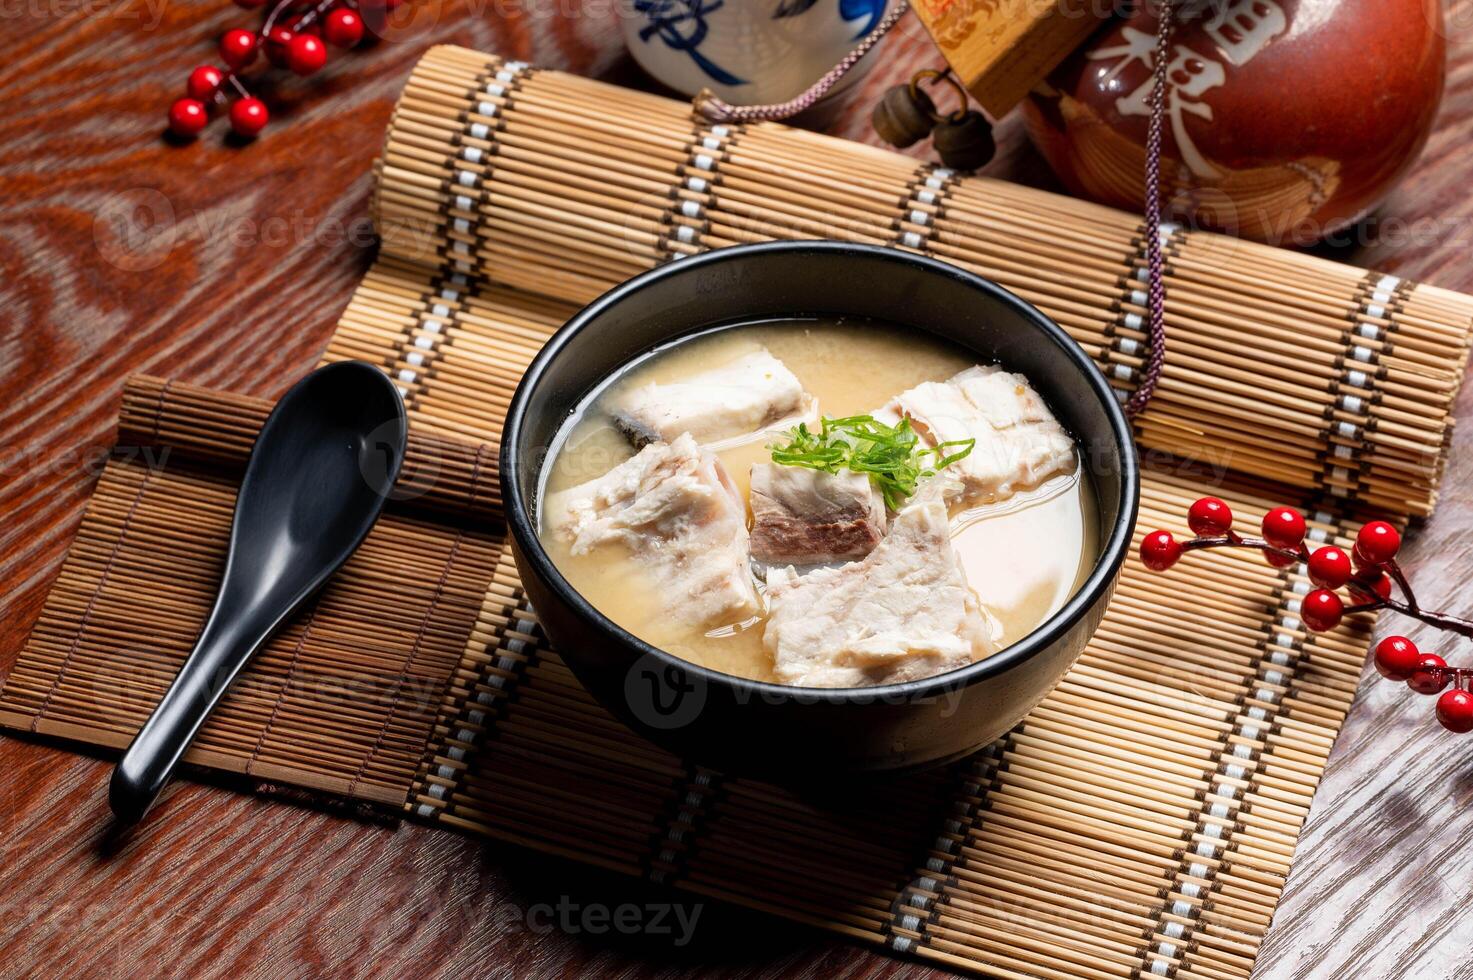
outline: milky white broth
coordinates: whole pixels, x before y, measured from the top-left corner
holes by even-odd
[[[875,411],[900,392],[926,381],[943,381],[978,361],[962,348],[916,330],[843,320],[785,320],[732,327],[681,341],[637,362],[582,404],[559,431],[544,478],[543,496],[598,478],[637,451],[612,423],[604,404],[624,387],[678,381],[764,345],[796,375],[823,414],[838,417]],[[1072,475],[1058,477],[1000,503],[952,511],[952,539],[971,587],[1000,624],[999,648],[1022,638],[1064,604],[1087,575],[1097,553],[1097,522],[1094,495],[1081,465]],[[619,546],[604,545],[584,555],[571,555],[568,544],[543,529],[539,535],[555,566],[582,596],[624,629],[677,656],[723,672],[772,682],[772,659],[762,646],[762,617],[707,633],[663,618],[638,563]],[[747,497],[751,465],[770,461],[769,436],[715,451],[743,497]]]

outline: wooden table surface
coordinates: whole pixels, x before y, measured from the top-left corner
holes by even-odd
[[[398,91],[418,55],[433,42],[456,42],[627,83],[647,85],[621,50],[613,3],[424,1],[391,40],[339,58],[314,80],[284,83],[270,93],[275,123],[255,145],[235,145],[217,125],[193,145],[161,139],[164,112],[192,66],[213,60],[213,38],[253,16],[222,2],[40,0],[7,7],[0,88],[0,367],[7,397],[0,407],[0,674],[24,641],[71,538],[107,448],[123,378],[140,371],[271,397],[315,361],[374,250],[367,222],[368,170]],[[104,792],[109,763],[46,742],[0,735],[0,978],[64,971],[74,976],[400,974],[550,975],[576,971],[677,975],[917,976],[935,972],[759,915],[674,896],[500,845],[416,825],[385,826],[196,782],[177,787],[144,837],[120,844],[109,837]],[[1473,976],[1473,959],[1453,924],[1473,897],[1473,741],[1441,733],[1428,702],[1370,676],[1335,751],[1257,974],[1266,978]],[[1359,242],[1333,257],[1449,287],[1472,291],[1473,141],[1473,0],[1458,0],[1447,99],[1430,148]],[[1467,392],[1441,509],[1409,546],[1423,601],[1468,607],[1462,576],[1473,572],[1473,393]],[[866,108],[887,84],[936,59],[917,25],[909,21],[882,48],[883,62],[826,126],[836,134],[869,140]],[[597,909],[673,902],[694,928],[614,934],[600,927]],[[1009,122],[992,174],[1037,182],[1045,169]],[[1450,659],[1473,660],[1473,645],[1441,643]]]

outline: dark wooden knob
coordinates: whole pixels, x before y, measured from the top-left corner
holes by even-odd
[[[990,124],[982,114],[974,110],[969,110],[958,119],[949,119],[935,126],[932,143],[946,167],[966,171],[978,169],[991,160],[995,151],[995,145]]]
[[[875,106],[872,115],[872,125],[877,134],[888,143],[899,148],[908,147],[929,135],[935,125],[935,107],[930,97],[917,87],[902,84],[892,87]]]

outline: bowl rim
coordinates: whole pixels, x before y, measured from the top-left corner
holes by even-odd
[[[1091,357],[1051,317],[997,283],[944,261],[890,247],[822,240],[751,243],[715,249],[656,267],[615,286],[581,309],[551,336],[527,368],[507,409],[498,459],[505,522],[522,557],[557,597],[613,640],[632,650],[631,667],[652,658],[664,666],[682,670],[705,684],[735,688],[750,697],[836,704],[892,699],[919,700],[939,696],[1001,674],[1028,661],[1072,630],[1110,591],[1130,546],[1139,508],[1140,473],[1132,429],[1115,392]],[[612,621],[567,582],[543,548],[532,520],[532,510],[519,488],[522,467],[519,450],[527,406],[544,373],[571,339],[611,308],[656,281],[709,265],[738,261],[750,255],[778,255],[794,261],[813,254],[853,257],[910,266],[951,278],[1003,302],[1050,339],[1077,365],[1106,413],[1120,461],[1121,506],[1103,542],[1094,568],[1068,601],[1025,637],[966,667],[906,682],[855,688],[813,688],[759,681],[719,671],[676,656],[639,638]],[[713,328],[714,321],[692,326],[691,335]]]

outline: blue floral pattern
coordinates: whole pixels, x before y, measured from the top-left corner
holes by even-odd
[[[709,31],[707,16],[723,7],[725,0],[634,0],[634,11],[648,18],[648,24],[639,30],[639,38],[647,43],[655,36],[673,50],[686,52],[703,72],[714,81],[724,85],[734,86],[745,85],[747,81],[722,68],[699,50]],[[883,16],[887,0],[838,0],[840,17],[846,22],[863,21],[855,33],[856,40],[871,32]],[[800,16],[814,7],[820,0],[781,0],[773,19],[782,19]]]
[[[721,68],[698,50],[710,29],[705,17],[724,6],[724,0],[635,0],[633,9],[649,18],[649,24],[640,30],[640,39],[646,42],[656,35],[671,49],[687,52],[698,67],[717,83],[733,86],[747,84],[746,80],[740,78]]]
[[[886,5],[886,0],[839,0],[839,10],[841,18],[847,22],[863,18],[865,23],[856,30],[855,39],[863,37],[872,31],[882,18]],[[775,14],[775,18],[786,18],[800,15],[813,7],[819,0],[783,0]]]

